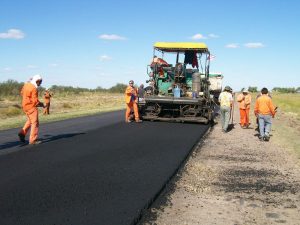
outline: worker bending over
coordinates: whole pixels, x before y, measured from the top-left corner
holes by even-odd
[[[126,88],[125,95],[126,108],[125,121],[126,122],[128,123],[131,122],[130,116],[131,110],[133,110],[136,123],[137,122],[142,122],[139,118],[139,114],[138,110],[137,101],[138,95],[137,90],[138,89],[134,88],[134,81],[132,80],[129,81],[129,86]]]
[[[251,96],[248,91],[244,87],[242,90],[242,93],[238,95],[237,100],[239,102],[240,116],[240,124],[242,128],[248,128],[250,123],[249,122],[249,116],[251,101]]]
[[[38,111],[37,107],[43,107],[43,103],[40,102],[38,98],[38,88],[41,84],[42,82],[42,78],[40,75],[36,75],[32,77],[29,82],[25,83],[21,91],[22,101],[22,108],[27,117],[27,120],[23,128],[20,130],[18,134],[20,141],[25,142],[25,137],[29,129],[30,128],[31,128],[29,140],[29,144],[38,144],[41,142],[36,139],[38,138],[39,122],[38,115]]]
[[[262,141],[269,141],[270,137],[271,126],[272,124],[271,117],[274,118],[276,112],[272,100],[268,95],[268,89],[264,87],[261,91],[261,96],[256,99],[256,101],[254,111],[255,114],[258,119],[259,125],[259,133],[260,131],[259,139]]]

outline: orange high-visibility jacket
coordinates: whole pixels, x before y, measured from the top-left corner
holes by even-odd
[[[243,93],[239,94],[237,98],[237,102],[239,102],[239,108],[242,109],[250,109],[251,100],[251,96],[250,94],[244,95],[242,94]]]
[[[36,108],[39,103],[40,103],[38,99],[38,91],[36,87],[31,83],[27,82],[29,83],[25,83],[21,91],[22,101],[22,107],[24,112],[29,112]]]
[[[130,86],[129,85],[126,89],[125,94],[125,100],[126,104],[128,104],[132,101],[135,101],[138,95],[137,93],[137,89],[134,88]],[[133,89],[133,93],[132,91]]]
[[[273,104],[272,99],[267,95],[263,95],[259,97],[258,97],[255,104],[254,112],[255,114],[270,115],[274,116],[275,114],[275,108]]]
[[[48,92],[50,91],[45,91],[44,96],[44,101],[45,103],[49,103],[50,102],[50,98],[52,97],[50,93]]]

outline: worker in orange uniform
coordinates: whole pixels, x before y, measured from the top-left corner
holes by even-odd
[[[46,114],[49,115],[50,113],[50,99],[52,96],[52,94],[51,94],[49,89],[46,89],[44,93],[44,105],[45,103],[43,114],[46,115]]]
[[[125,122],[129,123],[130,122],[131,122],[130,116],[131,110],[133,110],[136,122],[142,122],[139,118],[139,114],[138,110],[137,101],[138,95],[137,90],[138,89],[134,88],[134,81],[132,80],[129,81],[129,85],[126,89],[125,94],[126,107]]]
[[[251,101],[251,96],[248,91],[244,87],[242,90],[242,93],[238,95],[237,100],[239,102],[240,116],[240,124],[242,128],[248,128],[249,126],[249,116]]]
[[[25,137],[29,129],[31,128],[29,140],[29,144],[37,144],[42,143],[36,139],[38,139],[39,122],[38,115],[38,111],[37,107],[43,107],[43,103],[40,102],[38,98],[38,88],[41,84],[42,82],[42,78],[40,75],[36,75],[31,78],[29,82],[25,83],[21,91],[22,101],[22,108],[25,113],[27,117],[27,120],[24,126],[20,131],[18,134],[20,141],[25,142]]]
[[[269,141],[270,137],[271,126],[272,124],[271,117],[274,118],[276,111],[275,107],[273,104],[272,100],[268,95],[268,89],[266,88],[262,88],[261,92],[261,96],[256,99],[254,111],[255,114],[258,119],[259,125],[259,133],[260,131],[259,139],[262,141]]]

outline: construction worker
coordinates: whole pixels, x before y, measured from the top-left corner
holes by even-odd
[[[232,103],[233,105],[232,89],[228,86],[227,85],[224,89],[224,91],[219,95],[220,109],[221,118],[222,128],[222,132],[227,133],[228,131],[228,127],[230,118]]]
[[[165,66],[169,65],[166,61],[161,58],[159,58],[155,55],[154,54],[152,61],[151,59],[150,65],[156,64],[161,65],[165,65]]]
[[[129,86],[126,88],[125,95],[126,108],[125,121],[126,123],[132,122],[130,118],[131,109],[132,110],[133,110],[136,123],[137,122],[142,122],[139,118],[139,114],[138,110],[137,101],[138,95],[137,90],[134,86],[134,81],[132,80],[129,81]]]
[[[144,86],[145,85],[141,84],[138,89],[137,94],[138,92],[138,99],[139,101],[143,101],[145,96],[145,91]]]
[[[42,78],[40,75],[36,75],[32,77],[32,78],[29,82],[25,83],[21,91],[22,101],[22,108],[27,117],[27,120],[23,128],[19,131],[18,135],[21,142],[25,142],[25,137],[29,129],[30,128],[31,128],[29,140],[29,144],[37,144],[42,143],[36,139],[38,139],[39,122],[38,115],[38,111],[37,107],[43,107],[43,103],[40,102],[38,98],[38,88],[41,84],[42,82]]]
[[[261,92],[261,96],[256,99],[254,111],[255,114],[258,119],[259,125],[259,134],[260,132],[259,139],[262,141],[269,141],[270,137],[271,125],[272,124],[271,117],[274,118],[276,111],[275,106],[274,106],[271,98],[269,97],[267,88],[262,88]]]
[[[44,105],[45,103],[43,113],[45,115],[49,115],[50,113],[49,108],[50,110],[50,99],[52,96],[52,92],[51,94],[49,89],[46,89],[44,93]]]
[[[249,126],[249,116],[251,101],[251,96],[248,91],[244,87],[242,90],[242,93],[239,94],[237,98],[237,102],[239,102],[240,116],[240,124],[242,128],[248,128]]]

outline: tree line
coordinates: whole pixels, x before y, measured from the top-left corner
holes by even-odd
[[[280,87],[274,87],[272,90],[272,92],[285,93],[295,93],[300,92],[300,87],[295,88],[293,87],[284,88]],[[253,87],[249,86],[248,89],[249,92],[256,93],[258,92],[258,88],[257,87]]]
[[[58,94],[62,93],[63,94],[69,93],[67,94],[78,94],[84,92],[95,92],[116,93],[124,93],[127,86],[126,84],[118,83],[110,88],[106,88],[98,87],[94,89],[85,88],[69,86],[56,85],[52,85],[49,89],[54,93]],[[6,97],[7,96],[16,96],[20,95],[20,92],[24,84],[23,82],[19,82],[14,80],[6,80],[8,81],[0,82],[0,96]],[[39,87],[40,92],[41,92],[45,91],[45,87]]]

